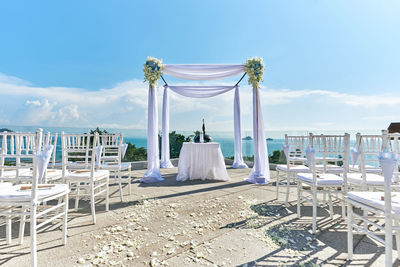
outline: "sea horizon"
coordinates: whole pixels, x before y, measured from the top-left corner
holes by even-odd
[[[98,127],[70,127],[48,126],[25,126],[3,125],[0,128],[6,128],[13,131],[22,132],[33,132],[40,128],[45,132],[55,133],[56,132],[60,134],[63,130],[66,133],[86,133],[97,128]],[[276,150],[282,150],[282,146],[284,143],[284,137],[285,133],[291,135],[307,135],[311,132],[303,130],[266,130],[267,146],[269,156]],[[137,147],[143,147],[147,149],[147,133],[146,129],[127,129],[99,127],[102,130],[106,130],[111,133],[122,133],[124,136],[124,142],[129,142],[133,144]],[[223,131],[213,131],[211,130],[206,132],[213,137],[214,141],[220,144],[222,153],[226,157],[232,157],[234,154],[234,139],[233,132]],[[242,140],[242,152],[243,156],[253,156],[253,140]],[[355,140],[355,134],[359,131],[323,130],[316,130],[314,131],[310,131],[316,134],[343,134],[345,131],[351,135],[351,140]],[[186,137],[194,134],[194,131],[170,130],[181,134]],[[362,134],[379,134],[380,130],[363,130]],[[242,138],[248,136],[252,137],[252,131],[242,131]],[[57,151],[61,149],[61,147],[57,147]]]

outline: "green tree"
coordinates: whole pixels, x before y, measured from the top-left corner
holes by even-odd
[[[180,151],[182,147],[184,142],[189,142],[189,137],[185,137],[184,135],[180,134],[175,131],[173,131],[169,133],[170,151],[170,157],[171,159],[175,158],[179,158]],[[161,136],[159,133],[159,146],[161,152]]]
[[[128,161],[126,162],[135,161],[143,161],[147,160],[147,150],[143,147],[135,148],[137,147],[133,144],[129,142],[127,142],[128,145],[126,153],[124,158],[123,161]]]

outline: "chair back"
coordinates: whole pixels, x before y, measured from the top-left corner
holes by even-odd
[[[98,133],[92,134],[66,134],[63,132],[61,133],[62,153],[62,168],[63,176],[64,178],[68,170],[91,170],[91,176],[92,178],[96,167],[96,153],[95,148],[98,141]]]
[[[111,134],[103,134],[99,135],[98,142],[99,140],[98,145],[103,146],[101,161],[106,163],[107,162],[111,162],[120,164],[122,159],[122,150],[121,152],[123,141],[123,134],[121,133],[113,134],[109,133]]]
[[[27,133],[5,132],[0,133],[1,146],[0,151],[0,180],[6,172],[15,172],[16,182],[20,176],[21,169],[26,169],[28,168],[33,170],[31,195],[34,200],[36,197],[36,193],[38,181],[38,165],[36,156],[38,151],[42,146],[42,130],[38,129],[37,133]]]
[[[337,165],[342,165],[343,169],[347,174],[349,161],[350,141],[350,136],[347,132],[343,135],[323,135],[325,134],[318,135],[310,134],[311,143],[311,147],[315,149],[315,153],[316,157],[315,161],[323,164],[323,171],[326,172],[329,164],[333,163]]]
[[[359,133],[356,134],[356,147],[360,154],[358,161],[359,161],[359,168],[360,172],[365,173],[366,169],[365,165],[370,165],[374,166],[379,167],[379,163],[378,154],[383,151],[384,147],[385,147],[384,143],[384,136],[385,132],[383,130],[381,135],[363,135]]]
[[[310,144],[310,137],[309,135],[303,136],[290,136],[286,134],[285,135],[285,145],[287,145],[289,150],[288,149],[287,163],[289,164],[294,163],[297,161],[295,159],[305,158],[305,151],[306,147]]]

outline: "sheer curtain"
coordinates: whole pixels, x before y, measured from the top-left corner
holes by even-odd
[[[259,90],[256,86],[253,89],[253,125],[254,159],[254,164],[251,172],[247,180],[249,182],[259,184],[267,184],[270,178],[268,154],[266,143],[262,114],[262,110],[260,101]]]
[[[234,108],[234,127],[235,145],[234,164],[233,168],[246,168],[247,166],[243,161],[241,150],[242,146],[241,133],[241,123],[239,93],[239,86],[164,86],[164,92],[162,122],[162,155],[161,168],[169,168],[173,167],[170,161],[169,146],[169,92],[167,91],[171,90],[174,92],[183,96],[195,98],[207,98],[219,95],[235,89]]]
[[[215,80],[227,78],[242,74],[244,71],[244,64],[236,65],[203,65],[199,64],[192,65],[168,64],[163,66],[163,73],[175,77],[188,80]]]
[[[161,177],[159,156],[158,137],[158,126],[157,91],[157,86],[149,86],[148,107],[148,119],[147,142],[147,158],[148,162],[147,171],[139,182],[150,183],[165,180]]]

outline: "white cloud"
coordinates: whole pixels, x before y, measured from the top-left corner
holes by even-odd
[[[107,128],[146,129],[147,121],[146,115],[148,86],[141,80],[135,79],[117,84],[111,88],[105,88],[93,91],[80,88],[58,87],[38,87],[18,78],[5,75],[0,73],[0,105],[2,106],[0,122],[4,124],[24,125],[88,127],[94,127],[98,126]],[[379,94],[375,95],[360,95],[324,90],[300,90],[278,89],[262,87],[260,93],[266,127],[278,129],[301,129],[314,127],[329,128],[362,127],[366,120],[375,121],[375,124],[369,124],[369,127],[378,127],[395,118],[392,114],[400,114],[400,97]],[[192,131],[198,129],[201,125],[201,118],[205,118],[210,130],[219,131],[230,131],[233,127],[233,91],[213,98],[201,99],[194,99],[181,96],[171,92],[170,97],[171,129]],[[241,97],[242,129],[251,129],[252,119],[252,89],[247,85],[243,85],[240,90]],[[385,113],[378,116],[372,108],[385,107]],[[159,110],[161,113],[162,99],[162,89],[158,91]],[[353,116],[355,123],[351,120]]]

